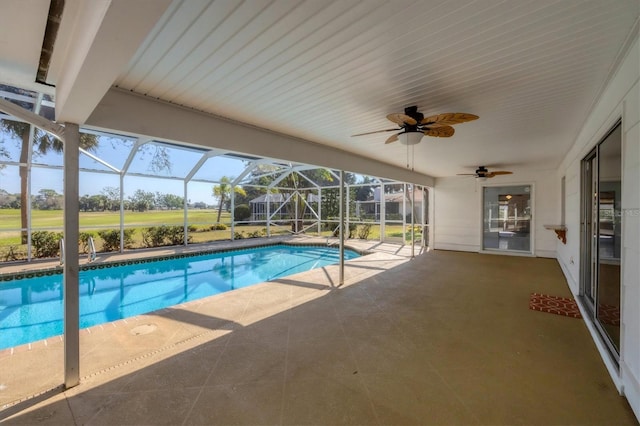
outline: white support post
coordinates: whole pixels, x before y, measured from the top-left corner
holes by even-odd
[[[384,184],[382,181],[380,184],[380,222],[380,242],[384,242],[385,238],[385,231],[386,209],[386,205],[384,188]]]
[[[183,242],[185,247],[188,245],[188,181],[185,180],[184,183],[183,200],[184,226],[183,230],[184,240]]]
[[[271,235],[270,230],[271,217],[270,216],[270,191],[271,190],[267,189],[265,198],[266,202],[266,225],[267,235],[268,239]]]
[[[293,228],[294,230],[294,234],[297,234],[299,230],[298,229],[298,216],[299,218],[298,203],[299,205],[298,199],[301,195],[296,191],[294,194],[294,208],[295,206],[294,213],[295,211]]]
[[[403,245],[406,244],[406,208],[407,188],[407,184],[403,182],[402,212],[402,237]]]
[[[79,384],[79,249],[78,245],[79,229],[79,125],[71,123],[66,123],[65,130],[64,153],[64,236],[65,260],[63,268],[64,276],[64,384],[67,389]]]
[[[346,231],[347,233],[345,238],[349,238],[350,230],[350,218],[349,220],[350,213],[349,208],[350,198],[350,194],[349,185],[345,185],[345,209]]]
[[[231,197],[230,201],[231,219],[231,239],[234,240],[235,234],[235,219],[234,215],[235,205],[235,184],[231,184]]]
[[[318,236],[320,236],[322,227],[322,207],[321,209],[322,198],[321,187],[318,187],[318,221],[317,230]]]
[[[29,136],[29,144],[27,148],[27,164],[25,165],[27,177],[27,194],[26,198],[27,220],[27,259],[29,263],[32,259],[32,205],[31,201],[32,179],[32,167],[33,149],[35,134],[35,126],[30,125]]]
[[[344,285],[344,219],[344,182],[345,174],[342,169],[340,172],[340,185],[339,196],[340,200],[339,205],[340,227],[339,238],[340,236],[339,251],[340,260],[339,275],[339,285]]]
[[[120,175],[120,192],[119,196],[120,200],[120,247],[119,249],[120,253],[124,253],[124,175],[122,172]]]
[[[411,208],[411,257],[414,258],[415,256],[415,184],[410,185],[412,189]]]

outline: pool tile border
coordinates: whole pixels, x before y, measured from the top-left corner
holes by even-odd
[[[193,257],[202,256],[233,251],[249,250],[273,246],[281,246],[320,247],[327,247],[327,244],[315,243],[275,242],[239,247],[213,248],[190,253],[186,253],[158,256],[153,256],[126,260],[112,261],[107,261],[100,263],[92,263],[79,266],[79,271],[103,269],[121,266],[149,263],[151,262]],[[39,270],[21,272],[0,274],[0,282],[6,282],[38,277],[59,275],[63,273],[63,265]],[[374,253],[371,251],[366,251],[345,245],[345,248],[356,252],[362,256]]]

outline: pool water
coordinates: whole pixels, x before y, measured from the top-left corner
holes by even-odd
[[[80,327],[84,328],[129,317],[286,276],[340,262],[338,248],[276,245],[271,246],[132,264],[80,271]],[[63,330],[63,275],[47,276],[0,282],[0,349],[11,347],[62,334]],[[345,250],[345,261],[359,256],[355,251]]]

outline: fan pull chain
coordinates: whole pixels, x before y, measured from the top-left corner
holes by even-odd
[[[412,173],[414,171],[415,155],[415,145],[412,145],[412,156],[411,169]]]
[[[408,170],[409,168],[409,146],[408,144],[406,145],[407,149],[406,151],[407,155],[407,164],[406,166]]]

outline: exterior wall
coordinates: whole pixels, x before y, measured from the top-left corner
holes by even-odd
[[[565,157],[559,170],[559,176],[566,176],[566,192],[565,196],[567,237],[567,245],[557,244],[558,260],[564,272],[572,292],[577,295],[580,290],[580,164],[582,159],[603,137],[618,119],[622,118],[622,206],[623,210],[621,292],[621,346],[620,367],[619,371],[609,356],[590,322],[587,323],[613,379],[629,401],[636,415],[640,418],[640,108],[640,87],[638,81],[640,74],[640,59],[637,36],[618,69],[603,92],[570,151]]]
[[[449,177],[436,179],[435,187],[434,249],[469,251],[481,251],[482,237],[482,186],[522,185],[533,184],[533,209],[532,236],[534,255],[541,257],[556,257],[556,237],[554,232],[543,228],[547,224],[558,224],[560,220],[560,179],[555,171],[529,171],[524,169],[510,168],[515,174],[496,177],[481,183],[466,177]]]

